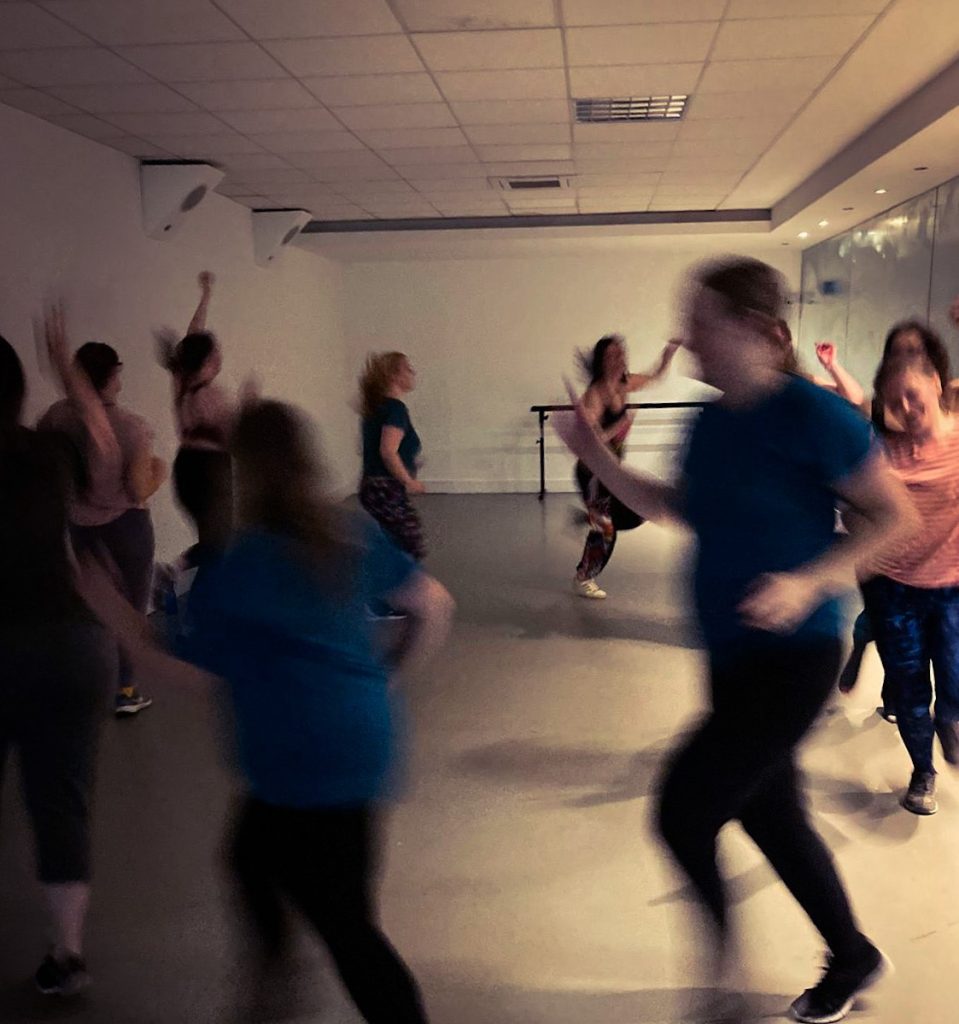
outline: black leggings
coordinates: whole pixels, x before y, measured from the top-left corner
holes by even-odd
[[[221,450],[180,446],[173,464],[173,482],[176,499],[195,524],[198,536],[198,544],[203,552],[221,550],[228,540],[233,525],[233,479],[231,458],[228,452]]]
[[[809,641],[771,641],[711,667],[712,710],[704,723],[674,756],[664,778],[659,807],[659,827],[664,840],[693,883],[721,938],[727,932],[727,896],[716,862],[717,835],[725,824],[737,818],[838,957],[859,954],[865,941],[858,929],[830,852],[809,821],[794,759],[796,746],[813,723],[833,688],[840,665],[841,647],[838,639],[825,638]]]
[[[377,925],[372,888],[375,868],[375,818],[370,806],[308,809],[282,808],[248,797],[241,806],[232,835],[230,863],[239,885],[239,896],[264,960],[275,960],[285,953],[288,940],[283,901],[291,903],[314,927],[327,946],[344,985],[364,1019],[371,1024],[423,1024],[426,1020],[415,980]]]

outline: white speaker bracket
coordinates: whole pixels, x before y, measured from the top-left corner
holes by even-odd
[[[261,266],[268,266],[275,258],[282,248],[290,244],[310,221],[313,217],[308,211],[301,209],[256,209],[251,211],[252,220],[255,262]]]
[[[153,239],[165,239],[174,235],[189,212],[196,208],[224,176],[225,171],[208,163],[195,161],[141,161],[140,170],[141,196],[144,232]]]

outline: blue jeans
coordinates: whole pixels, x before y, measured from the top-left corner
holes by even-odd
[[[936,683],[935,717],[942,722],[959,722],[959,586],[939,588],[917,588],[883,577],[875,577],[862,587],[881,660],[892,689],[900,734],[916,770],[933,773],[933,748],[934,726],[930,711],[933,695],[930,667],[934,670]]]

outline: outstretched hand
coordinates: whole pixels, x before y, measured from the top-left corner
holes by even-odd
[[[215,275],[209,271],[202,271],[198,276],[198,283],[201,289],[207,293],[211,291],[215,282]]]
[[[61,382],[65,383],[70,372],[70,351],[66,328],[66,318],[62,301],[58,300],[47,307],[44,311],[42,319],[35,320],[34,327],[37,338],[42,344],[50,364]]]
[[[794,572],[790,573],[769,573],[760,577],[738,609],[745,623],[750,627],[768,632],[786,635],[793,633],[811,613],[820,597],[820,590],[816,580],[812,576]]]

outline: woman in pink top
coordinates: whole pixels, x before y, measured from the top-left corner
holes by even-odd
[[[906,484],[922,526],[905,542],[869,566],[873,577],[863,587],[866,605],[885,671],[893,690],[898,727],[915,769],[902,806],[916,814],[936,813],[933,737],[938,734],[946,762],[959,765],[959,422],[949,408],[941,374],[925,353],[915,352],[885,361],[876,376],[875,391],[883,407],[903,429],[884,433],[884,442],[893,471]],[[935,718],[929,715],[933,694],[929,668],[935,672]]]
[[[214,279],[210,271],[199,274],[201,299],[185,336],[176,345],[166,332],[159,337],[161,362],[172,374],[174,411],[180,445],[173,467],[173,480],[177,500],[197,526],[198,543],[185,558],[190,567],[198,565],[208,556],[223,548],[232,528],[233,512],[233,490],[231,462],[227,447],[236,414],[236,403],[216,380],[222,366],[221,350],[215,336],[205,328]]]

